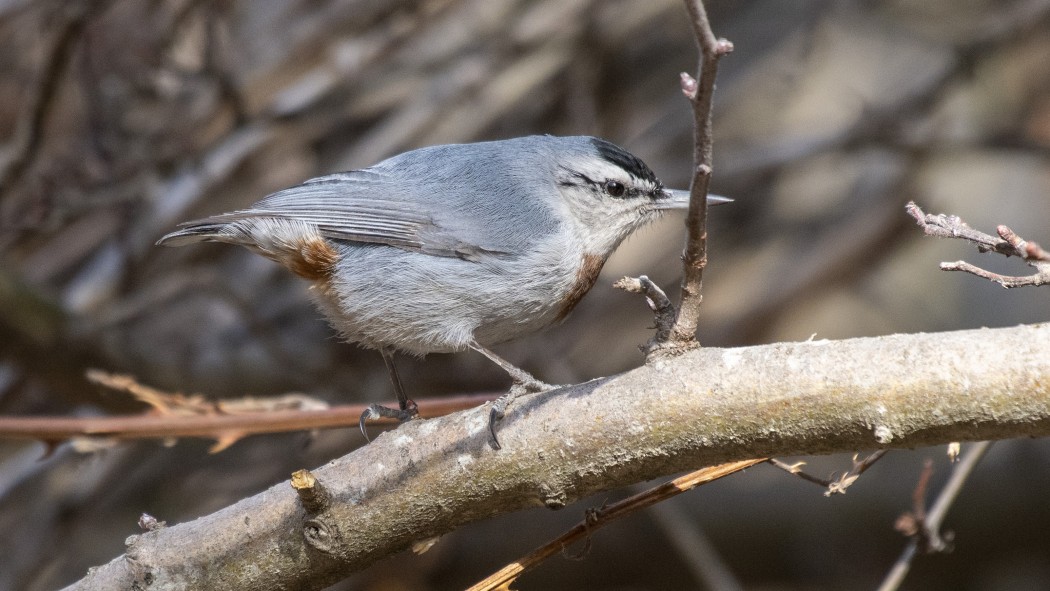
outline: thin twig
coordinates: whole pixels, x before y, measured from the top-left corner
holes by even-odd
[[[985,441],[974,444],[968,453],[956,466],[949,480],[941,491],[930,510],[926,513],[921,505],[916,508],[916,522],[917,528],[911,540],[878,589],[878,591],[896,591],[909,571],[913,559],[920,550],[928,553],[943,551],[948,548],[940,533],[941,526],[949,508],[954,501],[966,480],[991,446],[992,442]],[[921,480],[916,493],[926,487]]]
[[[776,458],[770,458],[766,461],[771,465],[788,473],[796,476],[806,481],[817,485],[826,488],[830,485],[830,481],[812,475],[802,470],[802,466],[804,466],[806,462],[797,462],[793,464],[788,464]]]
[[[645,352],[649,352],[668,340],[675,318],[676,310],[664,291],[646,276],[642,275],[636,278],[624,277],[614,283],[614,287],[632,293],[640,293],[645,295],[647,304],[654,313],[656,326],[655,334],[646,345],[642,347]]]
[[[507,588],[522,574],[577,541],[588,536],[596,530],[619,518],[623,517],[701,485],[714,481],[764,461],[766,459],[753,459],[718,465],[695,471],[603,508],[589,510],[585,519],[560,536],[470,587],[467,591],[494,591]]]
[[[707,263],[706,229],[707,211],[706,201],[713,164],[712,156],[713,148],[711,110],[719,59],[733,50],[733,44],[726,40],[716,38],[710,26],[702,0],[687,0],[686,4],[700,52],[700,64],[695,78],[686,73],[681,73],[681,88],[694,110],[694,167],[691,185],[691,201],[686,221],[688,235],[683,254],[684,275],[682,283],[682,299],[678,308],[678,316],[669,338],[672,345],[678,347],[694,345],[701,299],[702,275]]]
[[[853,465],[851,469],[834,479],[823,479],[809,474],[803,471],[802,467],[806,463],[800,462],[789,465],[775,458],[770,458],[767,462],[776,467],[805,480],[826,488],[824,495],[829,497],[833,494],[845,494],[847,488],[853,484],[863,473],[886,454],[888,450],[877,450],[862,460],[858,461],[858,455],[854,454],[852,461]]]
[[[37,439],[51,445],[74,438],[143,439],[194,437],[217,440],[212,452],[219,452],[244,437],[259,434],[356,426],[361,415],[368,405],[355,404],[321,408],[316,401],[301,395],[289,395],[271,398],[250,398],[212,402],[202,396],[163,392],[140,383],[130,376],[90,371],[89,379],[104,386],[127,393],[152,407],[151,411],[137,415],[106,417],[0,417],[0,439]],[[441,416],[480,405],[494,399],[496,395],[470,395],[423,400],[418,404],[419,416],[425,418]],[[393,420],[379,420],[390,424]]]
[[[1028,265],[1036,269],[1035,273],[1025,276],[1008,276],[992,272],[964,261],[946,262],[941,263],[940,268],[946,271],[963,271],[996,282],[1006,288],[1043,285],[1050,284],[1050,254],[1036,243],[1025,240],[1004,224],[997,227],[998,238],[973,229],[957,216],[941,214],[937,215],[926,214],[913,202],[909,202],[905,210],[915,219],[926,235],[938,237],[963,239],[976,245],[980,252],[995,252],[1008,257],[1015,256],[1022,258]]]

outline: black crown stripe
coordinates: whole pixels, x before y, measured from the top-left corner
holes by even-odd
[[[608,161],[620,167],[638,179],[645,180],[653,183],[659,186],[660,183],[653,171],[641,160],[632,154],[612,143],[599,138],[592,138],[592,142],[600,155]]]

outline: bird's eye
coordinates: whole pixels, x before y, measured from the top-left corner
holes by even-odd
[[[622,197],[626,192],[626,188],[623,183],[613,180],[608,180],[604,185],[604,189],[606,193],[613,197]]]

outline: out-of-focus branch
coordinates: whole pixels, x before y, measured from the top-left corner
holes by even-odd
[[[105,7],[109,2],[91,1],[60,4],[53,17],[60,23],[55,27],[57,31],[47,50],[47,58],[35,85],[31,87],[21,115],[17,120],[18,126],[13,136],[8,143],[0,148],[0,190],[7,191],[21,176],[35,158],[42,140],[42,130],[53,107],[61,79],[66,70],[86,24],[92,16]]]
[[[909,571],[913,559],[920,550],[928,553],[945,551],[949,545],[943,540],[940,531],[943,520],[963,485],[990,447],[992,442],[984,441],[973,445],[969,452],[956,466],[948,482],[944,487],[929,512],[924,511],[925,493],[931,464],[928,464],[916,489],[915,509],[903,519],[911,525],[906,528],[912,539],[877,591],[896,591]]]
[[[503,421],[500,434],[502,451],[490,448],[485,406],[431,420],[407,422],[360,449],[311,472],[330,494],[331,503],[321,513],[309,513],[286,483],[195,521],[144,533],[130,542],[127,554],[93,570],[72,589],[130,588],[149,579],[153,590],[183,588],[320,589],[412,544],[474,521],[535,506],[558,507],[598,492],[673,473],[747,458],[837,452],[866,448],[908,448],[959,441],[1050,435],[1050,324],[932,334],[897,335],[832,342],[812,341],[733,349],[704,348],[658,360],[619,376],[522,397]]]
[[[686,222],[688,235],[683,254],[684,275],[682,283],[682,297],[674,326],[669,336],[672,346],[681,347],[695,345],[695,335],[698,323],[703,271],[707,263],[706,233],[707,207],[706,201],[713,164],[712,155],[713,149],[711,109],[719,59],[733,50],[733,44],[724,39],[717,39],[712,31],[702,0],[687,0],[686,4],[700,52],[700,64],[695,78],[686,73],[681,73],[681,88],[693,108],[694,116],[694,167],[691,185],[691,200]]]
[[[1036,286],[1050,284],[1050,254],[1036,243],[1024,240],[1008,227],[1002,224],[997,227],[998,238],[973,229],[957,216],[942,214],[937,215],[926,214],[913,202],[909,202],[906,207],[906,211],[915,218],[926,235],[947,238],[963,239],[976,245],[980,252],[994,252],[1008,256],[1016,256],[1021,258],[1030,266],[1036,269],[1035,273],[1025,276],[1007,276],[992,272],[963,261],[944,262],[939,266],[942,270],[967,272],[1000,284],[1005,288],[1028,286]]]
[[[281,397],[210,401],[199,395],[172,394],[141,384],[129,376],[109,374],[93,370],[88,372],[89,380],[113,389],[127,392],[140,401],[150,405],[154,410],[138,415],[105,417],[22,417],[0,416],[0,439],[37,439],[52,445],[69,439],[86,437],[115,440],[159,438],[201,437],[216,440],[211,452],[219,452],[248,435],[318,429],[355,427],[367,405],[359,404],[324,407],[301,395],[289,395]],[[466,395],[422,400],[418,405],[419,415],[424,418],[431,418],[478,406],[493,399],[496,395]],[[381,420],[391,425],[396,423],[391,420]]]
[[[57,442],[76,437],[98,437],[118,439],[135,439],[196,437],[222,440],[229,436],[238,438],[258,434],[355,426],[367,405],[355,404],[336,406],[322,410],[279,410],[246,412],[234,414],[169,415],[146,414],[108,417],[0,417],[0,439],[35,439],[50,442]],[[420,416],[426,418],[440,416],[479,405],[494,399],[496,395],[469,395],[427,400],[418,402]],[[373,422],[394,424],[396,422],[377,419]]]
[[[590,535],[598,529],[616,520],[656,504],[699,486],[738,472],[765,460],[753,459],[724,464],[698,470],[644,491],[611,505],[588,510],[584,520],[560,536],[470,587],[467,591],[497,591],[508,588],[522,574],[554,555],[565,550],[568,546]]]
[[[663,502],[652,506],[647,513],[656,526],[660,528],[670,550],[677,554],[681,562],[692,573],[692,581],[683,579],[680,586],[723,591],[745,591],[745,587],[736,574],[735,570],[720,553],[715,544],[705,532],[700,520],[684,507],[685,503]],[[698,503],[703,513],[707,504],[698,499]]]

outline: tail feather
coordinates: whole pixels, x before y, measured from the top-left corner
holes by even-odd
[[[200,223],[188,222],[185,227],[170,233],[159,239],[155,244],[165,246],[176,247],[206,241],[229,242],[235,242],[239,243],[229,231],[226,223]]]

